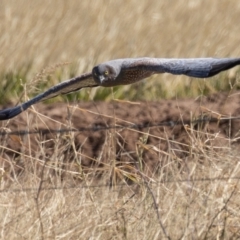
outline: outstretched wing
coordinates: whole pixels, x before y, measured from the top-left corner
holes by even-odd
[[[46,91],[40,94],[26,102],[18,106],[11,108],[5,109],[1,111],[0,112],[0,120],[6,120],[12,118],[17,115],[24,111],[32,105],[40,101],[55,97],[59,95],[66,94],[76,91],[80,90],[82,88],[91,87],[95,87],[99,85],[93,80],[92,73],[86,73],[84,74],[79,76],[75,78],[70,79],[60,83],[52,87]]]
[[[115,85],[130,84],[141,80],[150,76],[154,74],[165,73],[170,73],[176,75],[185,75],[197,78],[207,78],[215,75],[222,71],[229,69],[237,65],[240,65],[240,58],[204,58],[182,59],[176,59],[154,58],[137,58],[133,59],[122,59],[121,73],[118,78],[114,83]],[[116,65],[118,63],[116,59],[112,65]],[[109,66],[112,62],[108,62]]]
[[[193,59],[156,59],[155,63],[153,65],[149,65],[153,67],[151,69],[157,73],[162,73],[164,72],[173,74],[177,75],[181,75],[181,74],[193,77],[200,78],[207,78],[215,75],[222,71],[228,70],[229,69],[237,65],[240,65],[240,58],[197,58]]]

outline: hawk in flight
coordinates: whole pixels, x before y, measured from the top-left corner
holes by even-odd
[[[154,74],[169,73],[176,75],[184,75],[196,78],[207,78],[215,75],[222,71],[224,71],[240,64],[240,58],[202,58],[176,59],[150,58],[145,57],[143,58],[129,58],[112,60],[93,67],[92,72],[86,73],[74,78],[67,80],[56,85],[26,102],[14,107],[6,109],[0,111],[0,120],[6,120],[14,117],[24,111],[32,105],[40,101],[55,97],[61,94],[66,94],[88,87],[95,87],[99,86],[108,87],[130,84],[137,82]]]

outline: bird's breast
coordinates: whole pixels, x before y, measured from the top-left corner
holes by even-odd
[[[118,78],[119,84],[125,85],[134,83],[141,80],[146,78],[155,73],[142,69],[126,69],[120,74],[119,74]]]

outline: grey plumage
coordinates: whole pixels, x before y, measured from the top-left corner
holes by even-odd
[[[100,86],[109,87],[134,83],[148,77],[154,74],[167,73],[178,75],[185,75],[197,78],[207,78],[215,75],[222,71],[229,69],[237,65],[240,65],[240,58],[204,58],[182,59],[173,59],[151,58],[130,58],[113,60],[98,65],[93,68],[91,73],[86,73],[72,79],[62,82],[22,104],[18,106],[0,111],[0,120],[6,120],[12,118],[28,108],[32,105],[40,101],[55,97],[61,94],[67,94],[71,92],[77,91],[83,88]]]
[[[120,85],[131,84],[138,81],[150,76],[154,74],[165,73],[170,73],[176,75],[186,75],[191,77],[200,78],[207,78],[215,75],[220,72],[228,69],[240,64],[240,58],[205,58],[183,59],[173,59],[151,58],[136,58],[134,59],[119,59],[106,62],[97,66],[93,68],[93,72],[93,76],[98,84],[102,86],[113,86]],[[111,74],[111,69],[115,69],[116,73],[114,77],[104,76],[104,71],[108,70]],[[99,75],[102,79],[102,82],[99,77]],[[97,73],[97,76],[94,74]]]

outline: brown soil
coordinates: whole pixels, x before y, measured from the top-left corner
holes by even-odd
[[[0,124],[11,131],[28,130],[26,131],[49,129],[50,133],[44,134],[35,134],[19,136],[17,135],[1,136],[1,146],[7,146],[8,150],[4,150],[1,154],[3,159],[22,159],[21,154],[30,155],[40,159],[48,158],[52,159],[56,156],[66,162],[70,162],[75,161],[77,155],[77,161],[81,161],[82,166],[88,167],[94,165],[103,166],[104,162],[108,164],[112,159],[123,162],[132,162],[137,161],[141,158],[150,171],[161,165],[163,160],[170,156],[174,156],[176,160],[181,161],[189,157],[189,148],[193,147],[197,144],[204,144],[203,148],[209,149],[215,147],[228,147],[230,142],[229,139],[236,139],[230,144],[235,147],[239,146],[238,139],[240,124],[240,120],[222,121],[211,123],[206,122],[192,125],[187,124],[174,126],[161,126],[147,127],[147,126],[168,121],[175,121],[186,122],[192,119],[198,118],[204,114],[216,118],[228,116],[240,116],[240,92],[235,92],[230,95],[223,93],[219,93],[206,97],[200,97],[197,99],[184,99],[164,100],[157,102],[122,102],[114,101],[109,103],[103,102],[86,102],[75,104],[69,104],[59,103],[46,105],[41,103],[34,107],[35,110],[31,109],[25,112],[8,122],[5,121]],[[95,128],[95,131],[84,130],[77,132],[56,134],[50,130],[66,129],[68,128]],[[128,128],[107,129],[103,130],[96,130],[96,127],[107,127],[134,124],[141,125],[134,129]],[[40,150],[44,148],[44,152]]]

